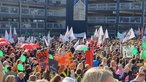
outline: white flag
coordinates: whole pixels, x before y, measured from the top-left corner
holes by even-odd
[[[96,44],[100,45],[103,41],[102,42],[102,38],[101,34],[98,38],[98,43]]]
[[[109,38],[108,32],[107,28],[103,37],[103,41],[107,38]]]
[[[85,45],[88,46],[90,42],[87,40]]]
[[[135,37],[135,35],[133,29],[131,28],[124,39],[123,38],[123,42],[125,42]]]
[[[83,41],[82,41],[84,44],[84,40],[88,37],[86,37],[86,32],[84,32]]]
[[[98,37],[98,35],[97,28],[94,33],[94,36],[97,37]]]
[[[43,42],[46,38],[46,36],[43,36],[42,38]]]
[[[67,31],[66,29],[65,37],[69,37],[69,29],[67,25]]]
[[[7,39],[9,39],[9,35],[6,29],[5,31],[5,39],[9,40]]]
[[[88,38],[86,36],[86,32],[84,32],[83,40],[84,39]]]
[[[75,43],[74,48],[75,50],[76,48],[79,44],[79,40]]]
[[[59,41],[63,42],[63,36],[64,35],[60,34],[59,39]]]
[[[24,41],[29,43],[30,41],[30,37],[31,39],[30,35],[26,40],[27,41]]]
[[[50,32],[49,30],[47,37],[47,42],[50,42],[51,38],[50,36]]]
[[[14,26],[13,35],[16,35],[17,37],[17,33],[15,28]]]
[[[69,35],[70,39],[71,42],[73,40],[77,38],[75,37],[73,31],[73,29],[72,26],[69,32],[70,37]]]
[[[98,37],[104,35],[102,26],[101,25],[97,32],[98,36]]]
[[[49,30],[47,37],[47,39],[50,39],[50,32]]]
[[[33,43],[34,41],[34,37],[32,35],[30,38],[30,41],[28,42]]]
[[[46,39],[44,39],[44,40],[46,44],[46,46],[50,46],[49,45]]]

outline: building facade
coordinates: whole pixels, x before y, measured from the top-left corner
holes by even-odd
[[[30,34],[37,35],[38,33],[39,32],[43,34],[47,33],[50,29],[50,31],[52,30],[56,31],[56,30],[60,31],[64,31],[64,30],[66,26],[66,0],[0,0],[0,33],[3,34],[4,34],[5,30],[10,28],[10,25],[13,29],[14,27],[16,28],[18,33],[21,34],[25,34],[29,33]]]
[[[12,28],[16,28],[18,33],[25,34],[29,33],[30,34],[34,34],[34,35],[39,33],[46,34],[49,30],[57,33],[59,32],[64,33],[67,26],[72,27],[75,33],[86,32],[90,35],[91,33],[92,35],[95,30],[95,29],[102,25],[105,31],[106,27],[109,31],[110,35],[116,35],[116,32],[121,32],[125,30],[129,30],[132,26],[135,30],[139,27],[144,27],[146,24],[146,19],[145,15],[146,11],[146,1],[144,0],[0,0],[0,34],[4,34],[6,28],[8,30],[11,26]]]
[[[136,31],[138,28],[139,27],[144,27],[146,24],[145,16],[146,10],[146,1],[144,0],[89,0],[88,5],[88,30],[92,32],[92,31],[100,25],[102,25],[104,28],[105,29],[107,28],[108,29],[110,34],[115,36],[117,31],[121,32],[127,30],[129,30],[131,27],[135,29]]]

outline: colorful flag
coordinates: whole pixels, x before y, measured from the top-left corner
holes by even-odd
[[[10,43],[14,43],[14,39],[12,37],[12,30],[10,25],[9,37],[9,39],[8,39]]]
[[[86,64],[89,64],[92,68],[93,64],[93,54],[91,50],[87,50],[86,53]]]
[[[126,34],[126,32],[124,32],[121,34],[119,33],[117,37],[118,38],[121,40],[123,40]]]
[[[92,35],[89,42],[90,46],[93,44],[93,37]]]

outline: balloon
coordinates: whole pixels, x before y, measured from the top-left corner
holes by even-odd
[[[88,47],[84,47],[83,50],[85,53],[88,49]]]
[[[143,42],[142,45],[143,48],[146,49],[146,42]]]
[[[142,54],[142,59],[146,59],[146,50],[144,50]]]
[[[54,59],[53,55],[50,54],[49,57],[49,59]]]
[[[93,66],[96,67],[98,66],[99,62],[100,61],[94,60],[93,61]]]
[[[18,64],[17,67],[18,70],[20,71],[24,71],[24,66],[22,64]]]
[[[132,54],[135,55],[137,55],[138,51],[137,48],[133,48],[132,50]]]
[[[5,73],[9,71],[6,69],[10,66],[6,65],[4,68],[4,71]]]
[[[26,61],[26,56],[22,55],[20,58],[21,61],[24,62]]]
[[[0,56],[1,58],[4,54],[3,51],[0,50]]]

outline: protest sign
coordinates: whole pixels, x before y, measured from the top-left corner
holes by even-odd
[[[39,68],[42,69],[48,69],[48,61],[49,63],[48,58],[48,51],[43,51],[45,52],[37,52],[37,55],[36,56],[38,60],[39,64]]]

